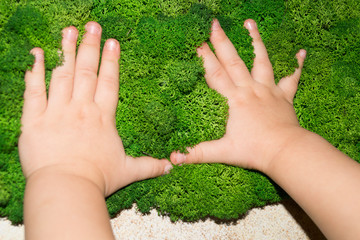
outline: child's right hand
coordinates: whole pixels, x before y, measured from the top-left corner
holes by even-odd
[[[224,163],[259,170],[265,172],[270,163],[288,143],[296,140],[305,131],[299,125],[292,103],[297,87],[306,54],[306,50],[300,50],[296,56],[299,66],[291,76],[284,78],[276,85],[274,81],[272,66],[254,20],[248,19],[244,24],[253,39],[253,43],[255,55],[254,66],[250,74],[244,63],[238,55],[236,50],[216,20],[213,23],[210,40],[215,49],[215,55],[206,43],[198,49],[198,53],[203,59],[206,72],[205,77],[209,86],[228,98],[229,110],[229,116],[224,137],[218,140],[203,142],[192,148],[188,148],[189,154],[182,154],[177,152],[171,153],[171,160],[173,164],[192,163]]]

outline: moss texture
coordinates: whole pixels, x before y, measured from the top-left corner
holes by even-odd
[[[208,140],[220,138],[224,134],[228,109],[225,98],[207,87],[201,60],[197,57],[195,49],[204,41],[208,41],[212,18],[217,18],[250,69],[253,57],[251,42],[243,23],[248,17],[256,20],[273,64],[276,80],[291,73],[296,66],[294,55],[301,48],[306,48],[308,54],[300,84],[294,103],[299,120],[302,126],[321,135],[355,160],[360,161],[360,114],[358,106],[360,102],[360,3],[356,0],[304,0],[185,0],[145,0],[141,1],[125,0],[37,0],[2,0],[0,4],[0,216],[5,216],[15,223],[22,223],[22,205],[25,182],[21,172],[17,150],[17,141],[20,131],[24,71],[32,65],[33,57],[28,53],[34,46],[45,49],[47,84],[50,79],[52,69],[61,62],[57,53],[60,47],[61,29],[74,24],[83,33],[83,25],[90,20],[98,21],[103,27],[103,44],[106,38],[115,38],[120,41],[122,50],[121,63],[119,103],[116,117],[118,130],[124,144],[126,153],[133,156],[147,155],[159,158],[168,158],[171,152]],[[174,220],[181,219],[189,221],[209,216],[224,219],[236,218],[252,208],[279,201],[282,195],[277,186],[260,173],[220,164],[176,166],[169,175],[132,184],[120,190],[107,199],[108,210],[112,216],[136,202],[139,210],[145,213],[154,208]]]

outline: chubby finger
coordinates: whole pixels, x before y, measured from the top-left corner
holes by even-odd
[[[126,159],[126,166],[130,182],[129,183],[146,179],[156,177],[169,173],[173,167],[171,163],[168,160],[164,159],[161,160],[150,157],[145,157],[147,156],[135,158],[127,156]]]
[[[25,75],[25,90],[24,95],[23,116],[23,120],[29,118],[36,117],[43,113],[46,109],[47,105],[47,101],[45,79],[44,54],[43,50],[40,48],[34,48],[29,52],[35,56],[35,61],[31,71],[29,69]]]
[[[86,33],[82,42],[79,47],[78,52],[76,59],[76,64],[75,69],[74,80],[73,99],[79,101],[93,101],[96,87],[97,83],[97,75],[99,62],[100,52],[100,46],[101,34],[102,30],[100,25],[95,22],[88,22],[85,26]]]
[[[278,86],[279,87],[283,90],[288,101],[292,103],[297,90],[299,81],[300,79],[301,73],[306,55],[306,50],[302,49],[296,54],[297,61],[298,59],[298,64],[299,66],[292,75],[283,78],[279,81]]]
[[[211,50],[207,43],[205,43],[197,49],[198,55],[202,57],[203,59],[205,71],[205,78],[207,83],[209,87],[215,90],[225,96],[228,97],[233,90],[235,86],[234,84],[225,70],[218,60],[214,53]]]
[[[224,68],[233,82],[237,86],[248,85],[251,81],[251,76],[245,64],[238,54],[237,51],[221,27],[219,22],[216,18],[213,22],[211,32],[210,40],[213,45],[215,49],[216,56],[219,60],[221,64]]]
[[[97,86],[95,96],[95,101],[100,107],[104,112],[111,114],[111,117],[115,117],[116,106],[118,102],[119,80],[119,67],[120,49],[120,45],[118,41],[114,39],[110,39],[105,42],[103,50],[102,57]]]
[[[255,57],[253,67],[251,73],[251,75],[256,81],[269,86],[275,86],[272,66],[270,61],[268,55],[266,48],[262,40],[255,21],[251,19],[247,19],[244,23],[244,25],[248,30],[253,40],[252,44],[254,48]]]
[[[227,163],[225,156],[227,155],[228,147],[226,143],[222,138],[218,140],[208,141],[200,143],[192,148],[188,148],[188,153],[173,152],[170,156],[171,162],[175,165],[185,164],[208,163]]]
[[[64,60],[63,65],[58,67],[53,71],[49,92],[49,104],[55,103],[56,104],[70,101],[72,95],[74,76],[75,67],[76,45],[77,40],[78,36],[78,31],[75,27],[71,26],[63,30],[62,51],[64,56]]]

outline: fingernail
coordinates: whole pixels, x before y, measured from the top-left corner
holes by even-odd
[[[64,32],[64,38],[65,38],[71,41],[76,41],[78,36],[78,32],[75,29],[71,28],[67,28]]]
[[[44,56],[43,53],[39,52],[38,52],[36,53],[35,54],[35,63],[38,63],[43,61],[44,60]]]
[[[307,54],[306,50],[302,49],[301,49],[299,53],[300,57],[305,58],[306,58],[306,54]]]
[[[257,28],[257,25],[255,21],[249,20],[246,22],[246,27],[248,30],[252,30]]]
[[[181,164],[185,163],[186,159],[186,155],[181,153],[176,153],[175,156],[174,155],[177,164]]]
[[[89,23],[87,23],[85,27],[87,31],[88,32],[92,34],[94,34],[99,35],[101,32],[101,28],[98,24],[91,22]]]
[[[212,25],[212,30],[217,30],[221,29],[221,27],[219,21],[216,19],[214,19]]]
[[[164,175],[169,174],[171,170],[172,168],[173,170],[173,168],[172,164],[170,164],[166,166],[164,170]]]
[[[105,42],[105,47],[106,49],[111,51],[117,49],[117,45],[118,45],[117,41],[113,39],[110,39]]]
[[[43,61],[44,61],[44,55],[42,51],[40,50],[33,50],[30,52],[33,56],[34,55],[35,58],[34,65],[39,63]]]

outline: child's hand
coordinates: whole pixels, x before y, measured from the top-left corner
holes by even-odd
[[[198,53],[203,59],[206,72],[205,77],[209,86],[228,98],[229,110],[229,117],[224,137],[218,140],[200,143],[195,148],[188,148],[189,154],[172,153],[171,160],[174,164],[216,162],[228,164],[265,171],[270,161],[285,147],[287,143],[295,140],[303,132],[299,125],[292,103],[297,87],[306,54],[305,50],[300,50],[297,56],[299,67],[292,76],[284,78],[276,85],[274,81],[272,66],[269,60],[266,49],[262,41],[255,22],[249,19],[244,24],[253,39],[253,43],[255,55],[254,66],[250,73],[238,55],[236,50],[221,28],[217,19],[213,23],[210,40],[215,49],[215,55],[206,43],[198,49]]]
[[[22,132],[19,142],[20,159],[25,177],[29,179],[34,175],[48,171],[52,173],[73,174],[91,181],[97,185],[106,196],[120,188],[135,181],[158,176],[163,174],[171,168],[171,163],[166,160],[158,160],[148,157],[134,158],[126,156],[115,125],[115,113],[118,100],[118,84],[120,48],[119,43],[113,39],[107,40],[103,51],[99,74],[98,71],[100,52],[101,26],[94,22],[89,22],[86,26],[86,33],[76,55],[77,28],[71,27],[64,29],[62,43],[65,60],[64,64],[53,71],[48,98],[46,94],[44,60],[43,51],[37,47],[31,51],[35,56],[35,63],[32,70],[27,72],[25,78],[26,86],[22,120]]]

